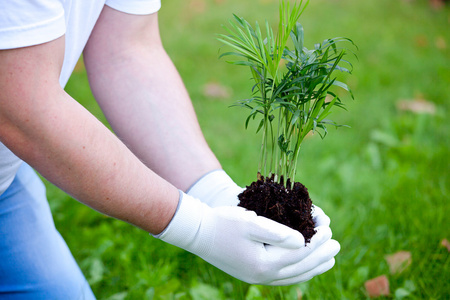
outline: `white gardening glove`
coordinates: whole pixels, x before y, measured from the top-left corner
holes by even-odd
[[[186,193],[191,196],[198,199],[212,207],[225,206],[236,206],[239,202],[238,195],[244,191],[244,188],[238,186],[223,169],[217,169],[206,174],[198,180],[188,189]],[[319,206],[312,205],[312,216],[316,226],[330,226],[330,219]]]
[[[239,203],[238,196],[244,189],[238,186],[229,176],[224,170],[219,169],[209,172],[202,177],[187,190],[187,194],[202,201],[211,207],[226,206],[235,206]]]
[[[315,224],[315,227],[322,226],[328,226],[329,228],[330,222],[330,218],[325,214],[321,208],[315,205],[312,205],[312,214],[313,220]]]
[[[180,192],[180,202],[176,212],[170,223],[164,231],[155,237],[186,250],[198,256],[227,273],[243,281],[253,284],[278,285],[288,285],[306,281],[332,268],[334,264],[334,256],[338,253],[340,248],[339,243],[331,239],[331,229],[327,226],[316,227],[317,232],[306,246],[302,235],[297,231],[266,218],[258,216],[252,211],[248,211],[241,207],[232,206],[212,208],[195,198]]]

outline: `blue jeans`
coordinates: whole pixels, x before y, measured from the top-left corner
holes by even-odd
[[[96,299],[87,282],[63,239],[55,227],[46,197],[45,186],[31,167],[24,163],[20,168],[14,180],[10,186],[0,197],[0,299]]]

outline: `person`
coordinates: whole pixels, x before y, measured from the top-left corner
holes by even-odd
[[[234,277],[249,283],[271,285],[289,285],[307,280],[332,268],[340,244],[331,238],[330,220],[318,206],[313,210],[317,233],[306,247],[302,234],[237,206],[237,194],[242,190],[226,173],[204,139],[188,94],[177,71],[162,45],[158,25],[159,0],[106,0],[102,1],[62,0],[17,0],[0,2],[0,279],[0,299],[93,299],[94,295],[63,239],[55,228],[45,194],[45,188],[34,170],[79,201],[102,213],[137,226],[157,238],[191,252]],[[115,133],[108,129],[69,95],[63,89],[82,51],[91,89]]]

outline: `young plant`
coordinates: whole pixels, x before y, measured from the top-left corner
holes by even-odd
[[[265,37],[258,22],[252,27],[244,18],[234,15],[234,19],[229,22],[230,27],[223,26],[229,34],[220,34],[218,38],[221,42],[230,47],[232,51],[224,53],[219,57],[232,56],[238,58],[228,63],[249,67],[255,84],[252,89],[253,94],[251,98],[239,101],[237,105],[251,110],[244,124],[247,129],[250,120],[260,117],[257,132],[262,131],[262,139],[258,172],[258,179],[273,178],[275,182],[289,186],[294,182],[301,143],[309,132],[318,133],[323,139],[327,133],[327,125],[338,127],[342,126],[327,118],[330,114],[333,107],[344,107],[339,95],[332,91],[333,87],[341,88],[353,96],[352,92],[346,84],[337,80],[333,75],[335,71],[351,73],[351,63],[342,59],[348,50],[339,45],[343,42],[347,42],[356,47],[349,38],[333,38],[314,45],[314,49],[309,50],[304,45],[304,30],[298,20],[310,1],[299,0],[291,6],[289,2],[282,0],[279,7],[279,22],[276,34],[267,21],[265,23]],[[345,68],[341,64],[347,64],[350,68]]]

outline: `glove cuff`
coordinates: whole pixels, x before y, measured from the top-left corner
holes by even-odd
[[[212,207],[223,206],[236,206],[239,202],[237,195],[242,192],[243,189],[236,184],[225,171],[221,169],[217,169],[207,173],[193,184],[187,191],[187,194],[198,199]]]
[[[166,242],[191,252],[198,252],[202,247],[198,244],[202,244],[202,239],[199,239],[200,234],[199,233],[202,228],[203,234],[209,231],[203,220],[207,214],[210,208],[199,200],[188,195],[180,191],[180,200],[175,214],[167,227],[159,234],[153,236]]]

